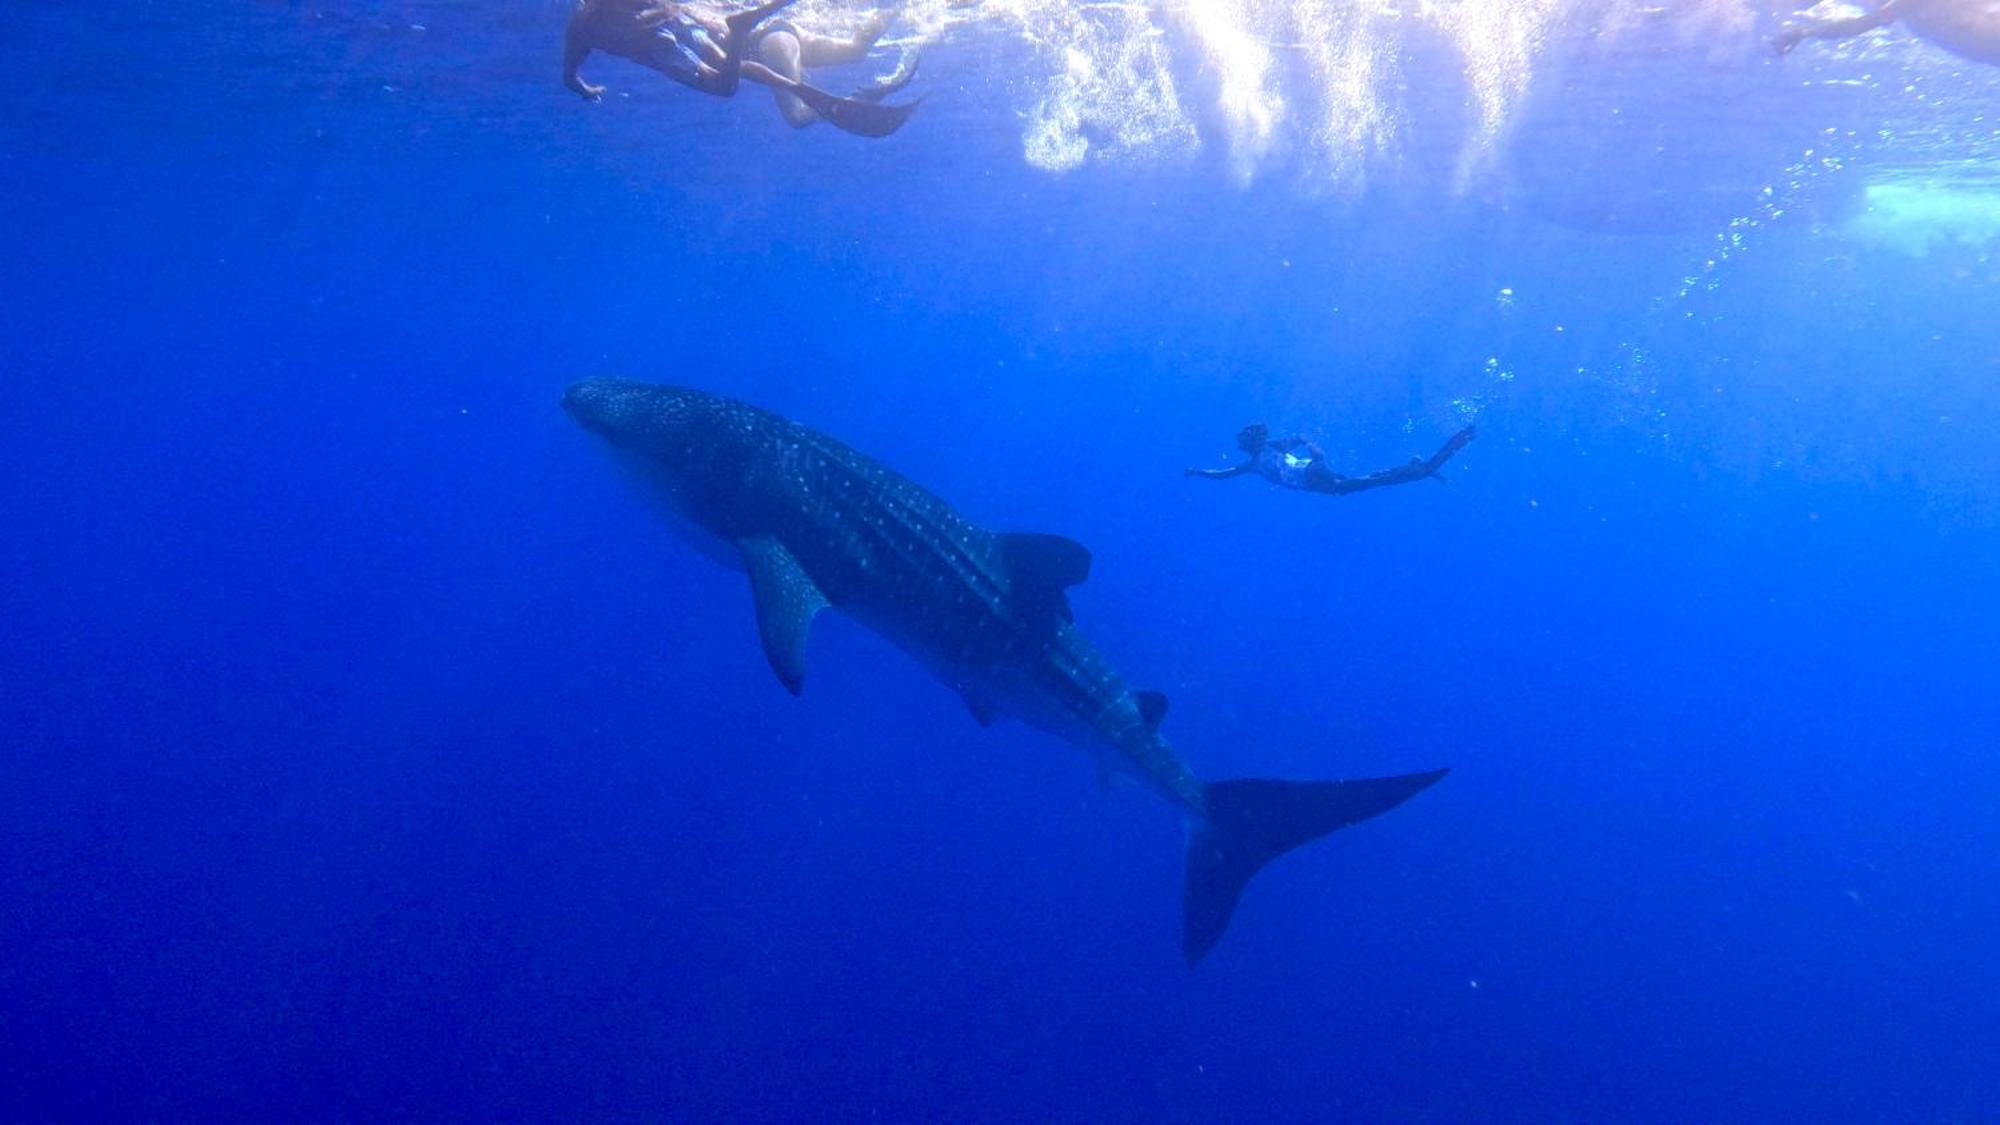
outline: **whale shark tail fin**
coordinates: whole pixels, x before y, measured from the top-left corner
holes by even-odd
[[[1183,951],[1190,964],[1200,961],[1220,939],[1249,880],[1271,859],[1332,832],[1388,811],[1441,779],[1448,770],[1441,770],[1372,779],[1306,782],[1252,779],[1218,781],[1204,786],[1207,816],[1193,827],[1186,860]]]

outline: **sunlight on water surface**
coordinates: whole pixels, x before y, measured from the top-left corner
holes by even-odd
[[[1079,3],[1072,0],[914,0],[903,9],[900,44],[907,48],[1012,41],[1028,52],[1017,79],[1026,89],[1022,142],[1025,159],[1044,170],[1067,171],[1092,159],[1157,158],[1196,151],[1208,140],[1224,146],[1237,178],[1247,182],[1281,158],[1340,188],[1359,188],[1371,162],[1399,160],[1417,98],[1461,112],[1457,185],[1462,190],[1491,168],[1556,35],[1565,27],[1584,28],[1592,41],[1608,43],[1673,27],[1684,42],[1739,42],[1752,21],[1743,0],[1689,0],[1667,7],[1620,0],[1225,0]],[[837,10],[813,0],[800,8],[802,19],[843,19]],[[1423,73],[1411,73],[1417,57],[1426,63]]]

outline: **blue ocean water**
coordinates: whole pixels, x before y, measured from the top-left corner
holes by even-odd
[[[558,85],[563,4],[167,2],[0,10],[0,178],[5,536],[0,538],[0,1117],[12,1120],[1987,1120],[1999,1115],[1999,614],[2000,76],[1895,29],[1770,59],[1778,7],[1476,0],[1399,10],[1318,0],[1127,6],[912,0],[875,64],[920,51],[920,112],[886,141],[785,126],[759,91],[708,100],[613,59],[591,64],[613,94],[592,106]],[[1219,949],[1193,970],[1179,958],[1180,816],[1137,786],[1102,786],[1088,757],[1014,722],[982,729],[917,663],[851,621],[823,616],[797,700],[766,669],[744,580],[680,546],[652,503],[556,405],[566,383],[602,373],[690,384],[767,406],[884,460],[990,527],[1067,534],[1094,552],[1076,619],[1132,683],[1173,699],[1164,730],[1202,776],[1346,777],[1454,767],[1409,805],[1276,862],[1252,886]],[[1480,438],[1431,483],[1334,498],[1181,475],[1229,463],[1239,426],[1311,433],[1345,472],[1394,466],[1475,421]]]

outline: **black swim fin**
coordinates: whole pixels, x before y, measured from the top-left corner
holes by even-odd
[[[864,99],[839,97],[801,82],[784,88],[829,123],[846,132],[865,137],[885,137],[897,131],[920,104],[915,102],[895,106],[878,104]]]
[[[1448,770],[1439,770],[1383,778],[1311,782],[1245,779],[1214,782],[1203,787],[1208,816],[1194,827],[1187,851],[1184,903],[1183,953],[1191,965],[1201,960],[1220,939],[1248,882],[1263,865],[1279,855],[1332,832],[1390,810],[1442,778]]]

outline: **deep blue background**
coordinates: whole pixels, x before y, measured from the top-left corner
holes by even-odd
[[[1218,155],[1106,163],[1057,177],[1021,165],[1013,110],[964,44],[925,62],[934,102],[890,142],[787,131],[761,103],[701,103],[613,71],[644,96],[587,107],[550,79],[559,7],[490,14],[455,6],[350,19],[295,5],[237,5],[218,16],[133,4],[0,13],[16,65],[0,78],[1,337],[0,490],[0,1116],[11,1118],[765,1118],[1973,1120],[2000,1114],[1996,689],[2000,272],[1977,246],[1915,259],[1840,238],[1812,207],[1770,220],[1686,297],[1728,216],[1669,215],[1656,233],[1609,232],[1533,204],[1548,167],[1507,170],[1525,196],[1453,195],[1434,151],[1357,198],[1312,191],[1282,173],[1241,185]],[[694,383],[776,408],[888,461],[992,526],[1071,534],[1097,557],[1077,618],[1134,683],[1170,694],[1169,734],[1203,775],[1343,776],[1454,765],[1450,780],[1399,812],[1272,866],[1214,957],[1191,973],[1177,958],[1180,825],[1135,788],[1101,789],[1082,755],[1013,724],[982,730],[912,662],[847,621],[822,622],[803,699],[777,687],[757,650],[743,581],[684,550],[555,401],[568,380],[604,372]],[[1334,500],[1182,479],[1185,464],[1220,464],[1243,421],[1310,430],[1357,472],[1424,452],[1473,414],[1483,435],[1453,466],[1453,482]],[[1775,175],[1797,155],[1796,84],[1760,78],[1772,111],[1707,149]],[[1878,105],[1830,88],[1821,123],[1862,124]]]

